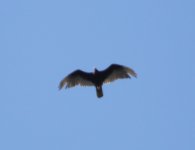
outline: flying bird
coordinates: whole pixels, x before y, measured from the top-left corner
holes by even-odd
[[[94,72],[90,72],[90,73],[82,71],[83,70],[76,70],[71,73],[62,79],[59,85],[59,89],[61,89],[65,86],[66,88],[70,88],[76,86],[76,85],[85,86],[95,86],[96,90],[97,97],[100,98],[103,96],[103,92],[102,88],[103,84],[112,82],[113,81],[118,79],[131,78],[131,76],[136,77],[137,77],[137,75],[134,70],[128,67],[122,65],[116,64],[111,64],[109,67],[102,71],[100,71],[95,68]]]

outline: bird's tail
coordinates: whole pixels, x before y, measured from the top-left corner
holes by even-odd
[[[96,93],[98,98],[101,98],[103,95],[102,86],[96,86]]]

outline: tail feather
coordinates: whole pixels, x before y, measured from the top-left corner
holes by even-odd
[[[96,86],[96,93],[98,98],[99,98],[103,97],[103,93],[102,86]]]

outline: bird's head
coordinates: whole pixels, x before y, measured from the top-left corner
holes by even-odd
[[[95,67],[94,69],[94,73],[95,75],[98,71]]]

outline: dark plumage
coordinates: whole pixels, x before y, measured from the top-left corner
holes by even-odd
[[[127,78],[131,78],[131,76],[136,77],[137,77],[137,75],[131,68],[124,66],[116,64],[112,64],[106,69],[102,71],[98,71],[96,68],[93,73],[88,73],[81,70],[77,70],[71,73],[62,80],[59,85],[59,89],[61,89],[65,86],[66,88],[70,88],[76,86],[76,85],[87,86],[95,86],[96,88],[97,97],[99,98],[103,96],[102,85],[105,83],[109,83],[115,80],[120,79]]]

